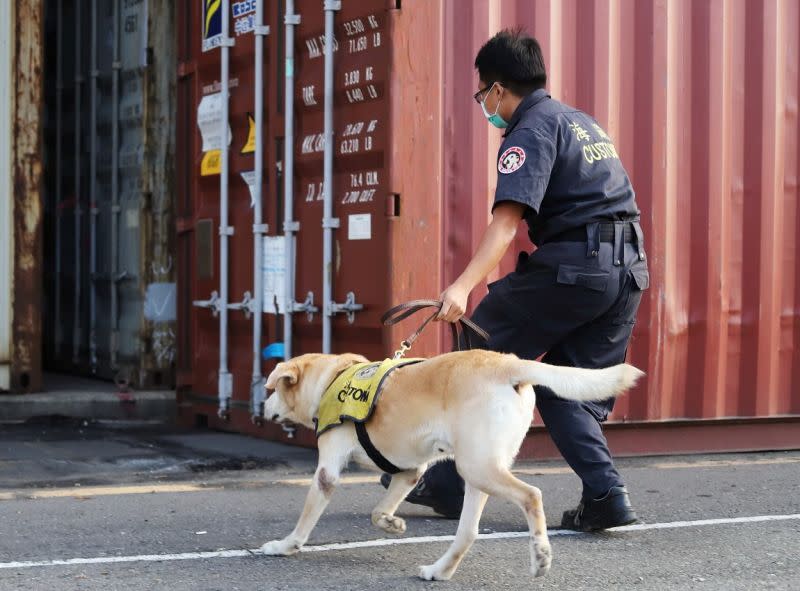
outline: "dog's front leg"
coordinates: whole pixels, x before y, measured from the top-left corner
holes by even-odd
[[[297,553],[305,543],[328,503],[339,481],[340,474],[348,459],[352,449],[352,442],[355,438],[355,432],[351,428],[352,434],[343,426],[331,430],[321,436],[318,441],[319,455],[319,462],[300,517],[292,533],[284,539],[266,543],[261,548],[261,552],[268,555],[289,555]]]
[[[392,534],[403,534],[406,530],[405,520],[394,515],[400,504],[418,482],[421,472],[416,469],[394,474],[386,494],[372,511],[371,518],[373,524],[385,532]]]
[[[331,496],[338,482],[340,469],[320,464],[317,469],[311,486],[307,495],[304,507],[300,517],[293,531],[285,539],[268,542],[261,547],[261,552],[268,555],[291,555],[297,553],[306,542],[310,534],[329,502]]]

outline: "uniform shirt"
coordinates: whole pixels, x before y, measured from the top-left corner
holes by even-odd
[[[534,244],[540,245],[562,232],[580,227],[592,222],[607,220],[637,220],[640,214],[632,186],[611,139],[591,116],[552,99],[543,88],[525,97],[512,116],[498,155],[498,179],[493,208],[504,200],[518,202],[527,206],[524,216],[529,228],[529,236]]]

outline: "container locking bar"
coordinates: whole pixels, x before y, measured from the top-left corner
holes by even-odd
[[[243,311],[246,318],[250,318],[251,314],[257,310],[257,304],[250,291],[246,291],[243,296],[243,300],[240,302],[228,303],[226,307],[230,310],[236,310]]]
[[[214,317],[218,316],[221,308],[219,294],[216,290],[212,291],[211,296],[209,300],[194,300],[192,303],[193,306],[203,308],[207,308],[211,309]]]
[[[315,313],[319,311],[318,307],[314,305],[314,296],[313,292],[309,291],[306,298],[303,303],[297,302],[293,302],[293,306],[292,313],[306,312],[308,321],[311,322]]]
[[[339,313],[346,313],[348,322],[353,325],[355,318],[355,312],[365,309],[364,308],[363,304],[356,303],[356,297],[354,292],[348,292],[344,303],[340,304],[333,301],[330,304],[330,315],[332,316]]]

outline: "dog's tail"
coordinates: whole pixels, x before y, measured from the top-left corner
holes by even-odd
[[[591,401],[602,400],[617,396],[633,386],[645,373],[628,364],[621,364],[603,369],[588,369],[558,366],[527,360],[515,360],[509,375],[515,384],[528,384],[549,387],[558,397],[579,401]]]

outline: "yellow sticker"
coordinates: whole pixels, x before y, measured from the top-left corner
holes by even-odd
[[[248,112],[248,118],[249,128],[247,141],[240,153],[242,154],[251,153],[255,152],[255,122],[252,116]]]
[[[212,151],[205,152],[201,164],[201,176],[219,175],[221,171],[221,150],[210,150]]]

